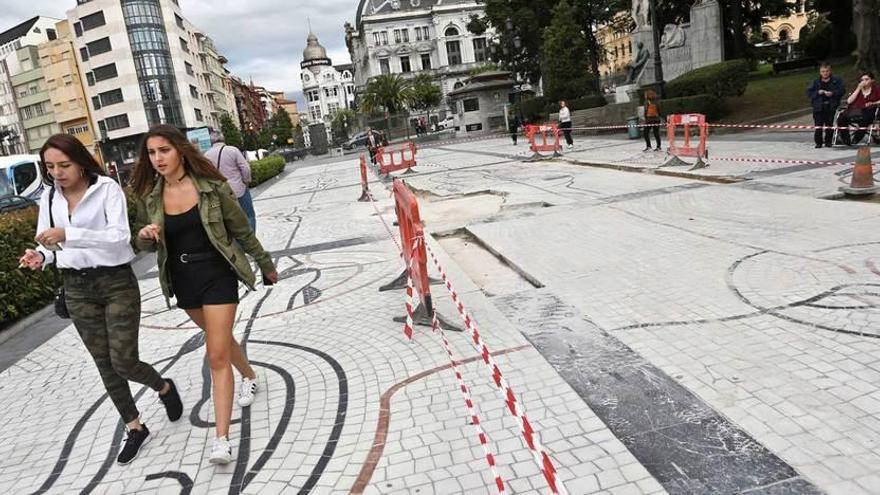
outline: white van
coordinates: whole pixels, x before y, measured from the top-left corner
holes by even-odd
[[[0,156],[0,197],[12,195],[21,196],[36,200],[40,197],[43,187],[42,177],[39,165],[40,161],[39,155],[22,155]]]

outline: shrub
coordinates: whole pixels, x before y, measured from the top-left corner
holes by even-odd
[[[545,120],[548,113],[550,113],[545,110],[549,103],[548,99],[545,97],[536,97],[520,101],[516,106],[518,112],[526,122],[537,122]]]
[[[571,111],[583,110],[600,107],[607,105],[607,101],[604,96],[598,95],[590,95],[568,101],[567,104]],[[554,112],[558,111],[558,104],[554,111]]]
[[[285,167],[286,163],[285,159],[280,156],[271,156],[250,163],[252,174],[252,179],[250,185],[252,187],[256,186],[281,173]]]
[[[13,212],[0,215],[0,328],[41,308],[52,301],[56,279],[54,271],[50,270],[32,272],[28,269],[18,269],[18,260],[27,248],[32,248],[36,245],[33,239],[36,232],[37,208],[32,208],[25,210]]]
[[[724,100],[714,95],[705,94],[676,98],[672,98],[661,100],[658,103],[664,115],[692,113],[697,113],[706,115],[707,119],[711,121],[723,117],[727,112],[727,108]]]
[[[706,66],[681,75],[666,85],[666,97],[673,98],[698,95],[713,95],[720,98],[743,95],[748,84],[749,70],[749,62],[744,59],[736,59]]]

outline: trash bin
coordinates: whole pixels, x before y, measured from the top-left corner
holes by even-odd
[[[641,130],[639,126],[639,117],[631,117],[627,119],[627,127],[628,135],[629,139],[639,139],[641,136]]]

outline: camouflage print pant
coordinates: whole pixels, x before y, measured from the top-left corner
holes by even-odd
[[[128,384],[129,380],[144,384],[157,391],[164,387],[164,381],[156,370],[150,365],[140,361],[138,351],[138,339],[141,303],[139,287],[135,275],[129,266],[97,270],[80,271],[63,270],[64,286],[67,306],[73,322],[86,347],[96,364],[107,392],[126,424],[136,419],[139,415]]]

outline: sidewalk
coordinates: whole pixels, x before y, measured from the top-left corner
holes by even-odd
[[[674,177],[585,166],[589,162],[656,169],[661,156],[640,153],[643,141],[578,138],[578,148],[558,160],[527,163],[514,158],[527,153],[504,138],[420,149],[417,173],[405,178],[419,198],[430,246],[438,256],[571,494],[738,493],[872,494],[880,491],[875,467],[880,461],[880,342],[875,245],[879,243],[877,205],[815,199],[832,189],[833,166],[761,176],[758,166],[714,164],[689,176]],[[152,392],[139,395],[138,404],[154,436],[136,462],[122,468],[113,462],[121,435],[119,420],[75,331],[69,327],[0,375],[0,391],[12,398],[0,412],[0,488],[12,494],[43,489],[49,493],[364,493],[427,494],[490,493],[494,483],[439,337],[421,326],[410,343],[392,317],[404,314],[404,292],[377,292],[403,269],[397,252],[372,204],[355,202],[360,195],[358,164],[351,158],[296,169],[270,184],[256,200],[259,236],[278,264],[281,282],[243,295],[235,335],[244,343],[263,385],[251,409],[234,409],[231,438],[237,463],[219,469],[207,464],[212,415],[202,337],[181,311],[166,309],[154,268],[142,275],[141,357],[176,380],[184,401],[185,417],[171,425]],[[447,334],[509,493],[548,493],[547,483],[468,335]],[[803,144],[721,140],[711,145],[712,155],[819,156]],[[393,221],[393,202],[377,180],[370,185],[385,221]],[[453,322],[458,314],[442,284],[431,288],[440,311]],[[833,149],[826,156],[843,160],[854,151]],[[737,180],[728,184],[704,180],[720,176]]]

